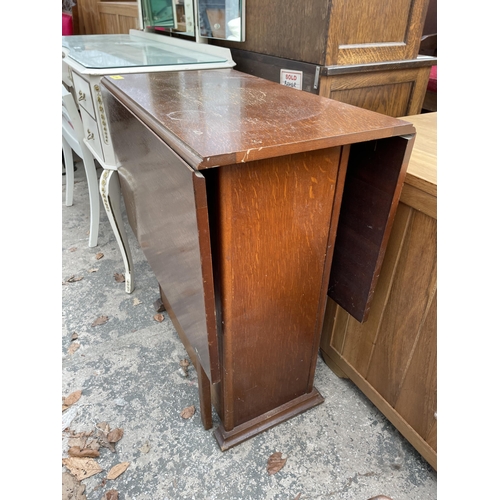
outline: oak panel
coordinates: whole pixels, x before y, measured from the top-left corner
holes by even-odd
[[[130,29],[139,29],[138,2],[107,2],[97,2],[97,6],[99,14],[101,30],[105,34],[128,34]]]
[[[413,211],[407,237],[402,243],[401,254],[389,302],[382,320],[376,348],[373,353],[366,379],[374,386],[378,387],[381,395],[394,407],[401,389],[401,384],[406,368],[407,361],[411,357],[426,310],[433,298],[436,284],[436,221],[417,211]]]
[[[326,59],[328,64],[336,64],[340,65],[415,59],[417,55],[429,0],[339,0],[332,3],[330,29],[329,52]]]
[[[230,430],[272,409],[311,391],[317,352],[314,346],[323,317],[322,294],[327,279],[324,275],[331,231],[334,199],[343,186],[337,182],[341,148],[253,162],[243,166],[227,166],[218,169],[217,220],[211,219],[211,227],[217,227],[217,262],[220,294],[223,382],[222,390],[226,401],[225,429]]]
[[[330,0],[302,0],[298,2],[292,2],[284,0],[275,0],[271,2],[267,0],[245,0],[246,5],[245,12],[246,17],[245,32],[245,41],[241,43],[222,41],[216,41],[215,44],[294,60],[316,64],[326,64],[326,57],[329,27],[330,23],[329,16]]]
[[[246,41],[239,43],[218,40],[213,42],[218,45],[319,65],[341,65],[414,59],[417,55],[429,0],[302,0],[298,3],[287,0],[246,0]]]
[[[342,35],[339,40],[340,45],[351,45],[383,43],[405,43],[411,8],[413,0],[372,0],[368,3],[364,0],[350,0],[349,4],[344,3],[342,30]],[[387,22],[390,17],[392,22]],[[397,16],[392,15],[397,12]]]
[[[435,415],[437,411],[437,347],[435,331],[435,327],[437,320],[437,296],[435,292],[433,299],[428,309],[424,315],[414,350],[408,362],[408,366],[401,386],[400,393],[394,408],[421,436],[428,436],[436,420]]]
[[[138,21],[138,2],[133,0],[129,1],[121,1],[117,2],[113,1],[87,0],[78,0],[79,34],[83,35],[100,34],[113,34],[124,33],[123,28],[128,25],[132,28],[136,28]],[[116,19],[119,15],[120,20]],[[135,17],[135,22],[132,21]]]
[[[375,67],[366,67],[362,73],[359,69],[350,73],[342,73],[320,78],[320,94],[330,98],[391,116],[398,117],[420,113],[425,95],[430,70],[430,66],[423,66],[412,68],[401,67],[401,69],[393,68],[389,70],[381,70]],[[420,64],[419,60],[414,63]]]

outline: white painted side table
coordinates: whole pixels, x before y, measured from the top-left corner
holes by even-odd
[[[121,215],[120,204],[121,195],[118,177],[115,172],[120,166],[116,159],[108,127],[108,121],[102,100],[100,81],[105,74],[112,78],[121,79],[132,73],[140,73],[230,68],[235,65],[229,49],[182,39],[131,29],[128,35],[87,35],[62,37],[62,81],[72,92],[79,107],[84,127],[84,142],[103,168],[100,183],[100,191],[105,210],[118,243],[125,267],[125,288],[127,293],[132,293],[134,286],[134,270],[130,250]]]

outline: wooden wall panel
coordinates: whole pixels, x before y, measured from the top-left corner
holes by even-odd
[[[105,2],[98,0],[78,0],[79,30],[81,35],[127,33],[122,30],[124,26],[132,24],[130,19],[110,22],[107,16],[119,16],[123,18],[130,18],[133,10],[138,23],[138,1],[109,1]],[[101,12],[104,16],[104,25],[101,21]],[[133,28],[138,27],[134,22]]]
[[[351,378],[356,384],[417,449],[433,467],[437,469],[437,425],[435,416],[437,405],[437,355],[436,332],[437,311],[436,262],[436,220],[400,202],[370,313],[366,322],[361,324],[331,299],[328,300],[321,344],[321,351],[327,364],[338,376]]]
[[[99,13],[102,33],[109,34],[128,34],[130,29],[139,29],[138,6],[137,2],[98,2],[97,5]]]
[[[97,0],[78,0],[79,22],[80,34],[82,35],[97,34],[101,34],[98,11],[96,6]]]

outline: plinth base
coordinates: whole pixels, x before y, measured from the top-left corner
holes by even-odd
[[[242,442],[255,436],[260,433],[293,417],[307,410],[324,402],[324,399],[315,387],[310,393],[301,396],[264,414],[234,428],[230,431],[226,431],[222,424],[215,430],[214,435],[222,451],[224,451]]]

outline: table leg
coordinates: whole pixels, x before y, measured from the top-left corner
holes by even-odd
[[[121,252],[125,269],[125,288],[127,293],[132,293],[135,287],[134,280],[134,272],[133,263],[127,236],[125,230],[121,213],[120,205],[121,195],[118,174],[116,170],[104,169],[101,175],[100,182],[100,192],[106,212]]]
[[[198,385],[200,408],[201,419],[205,430],[211,429],[213,424],[212,419],[211,392],[211,385],[209,380],[199,361],[196,359],[196,366],[198,377]]]

